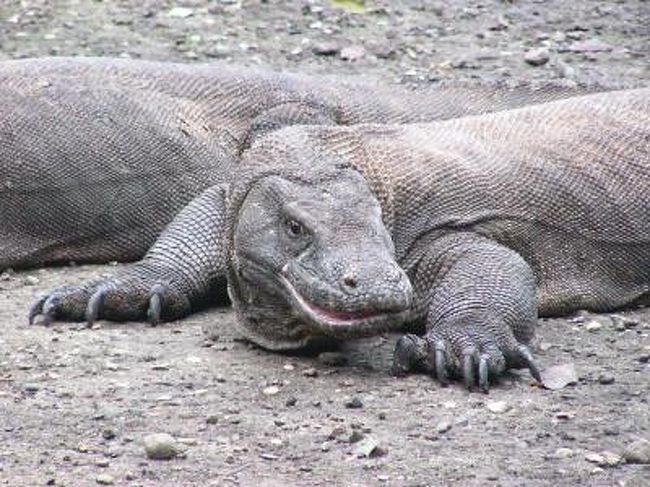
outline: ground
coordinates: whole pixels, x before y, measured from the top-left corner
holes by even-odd
[[[578,383],[554,391],[538,387],[526,372],[508,374],[488,395],[469,393],[457,384],[443,389],[425,375],[395,379],[388,374],[395,334],[349,343],[335,356],[271,354],[238,340],[231,311],[217,308],[154,329],[144,324],[102,322],[92,330],[61,323],[49,328],[26,326],[29,302],[49,288],[115,271],[113,266],[82,266],[3,273],[0,283],[0,485],[254,485],[649,485],[650,465],[620,463],[615,455],[640,438],[650,439],[650,310],[639,309],[606,315],[581,314],[567,319],[540,320],[533,349],[542,366],[574,365]],[[650,3],[646,1],[386,1],[294,2],[225,0],[176,2],[4,0],[0,5],[0,59],[50,55],[96,55],[197,62],[225,59],[235,63],[305,72],[379,77],[391,82],[434,84],[440,80],[473,78],[568,79],[614,86],[647,84],[650,47]],[[173,460],[148,460],[142,443],[145,435],[162,432],[173,435],[183,452]]]

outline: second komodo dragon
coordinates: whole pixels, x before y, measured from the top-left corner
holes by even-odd
[[[51,318],[94,319],[171,319],[186,314],[227,282],[243,335],[264,347],[278,350],[300,347],[319,337],[347,338],[374,334],[410,324],[424,330],[422,335],[405,335],[397,344],[394,361],[396,373],[422,367],[443,382],[453,375],[463,377],[467,385],[487,390],[490,379],[510,367],[528,367],[536,378],[540,374],[526,345],[532,339],[537,315],[560,315],[579,309],[606,311],[641,300],[650,290],[650,88],[583,96],[502,112],[431,123],[400,126],[363,125],[350,127],[289,127],[260,138],[244,155],[229,184],[213,186],[183,210],[167,228],[144,259],[105,281],[55,291],[36,303],[32,316],[42,312]]]

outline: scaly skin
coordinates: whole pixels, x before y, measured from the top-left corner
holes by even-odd
[[[241,148],[254,144],[223,182],[202,194],[173,221],[142,262],[108,280],[53,291],[34,306],[29,318],[44,314],[46,323],[52,319],[141,319],[148,315],[152,322],[184,316],[222,290],[225,277],[245,336],[270,349],[296,348],[321,337],[345,338],[371,334],[407,323],[426,325],[424,338],[409,335],[397,346],[395,368],[397,372],[423,367],[444,382],[449,375],[461,374],[467,383],[487,389],[489,380],[508,367],[529,366],[535,375],[537,370],[526,347],[537,313],[561,313],[581,307],[602,310],[623,305],[648,292],[648,202],[637,188],[648,181],[647,89],[575,99],[490,115],[410,127],[372,126],[295,128],[276,131],[282,124],[263,122],[273,133],[257,128],[248,131]],[[624,175],[620,191],[602,178],[614,168]],[[619,272],[620,263],[630,264],[632,271]],[[589,216],[594,207],[603,218]],[[287,121],[285,111],[274,120]],[[612,193],[614,203],[602,206]],[[305,122],[301,110],[294,119]]]
[[[1,62],[0,70],[0,270],[74,261],[81,262],[131,261],[141,258],[166,226],[181,209],[210,186],[229,183],[244,150],[257,138],[287,125],[306,124],[404,123],[437,120],[468,114],[483,113],[567,96],[579,90],[560,86],[451,86],[414,92],[400,87],[390,88],[347,80],[276,73],[222,65],[187,65],[126,60],[57,58]]]

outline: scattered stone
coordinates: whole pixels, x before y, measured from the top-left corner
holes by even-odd
[[[23,385],[23,389],[26,393],[30,394],[34,394],[40,390],[40,385],[35,383],[26,383]]]
[[[186,18],[191,17],[194,13],[193,9],[184,7],[175,7],[171,9],[170,9],[167,14],[169,17],[178,18]]]
[[[587,322],[585,325],[585,329],[590,332],[595,332],[601,330],[603,326],[600,322],[594,320]]]
[[[583,41],[577,41],[572,43],[567,47],[567,51],[577,53],[590,53],[605,52],[609,52],[613,50],[613,46],[611,45],[596,39],[590,39]]]
[[[338,352],[323,352],[319,354],[318,359],[321,363],[325,365],[336,366],[341,366],[347,364],[347,358],[345,354]]]
[[[622,463],[623,459],[621,456],[609,451],[603,451],[599,453],[595,453],[591,452],[585,455],[585,459],[590,462],[598,464],[599,467],[608,468],[615,467]]]
[[[147,457],[154,460],[167,460],[176,457],[180,452],[175,439],[171,435],[164,433],[150,434],[144,438],[144,446]]]
[[[348,442],[351,443],[356,443],[364,439],[365,435],[359,431],[357,430],[353,430],[348,438]]]
[[[548,389],[555,390],[561,389],[569,385],[578,383],[578,379],[574,364],[572,363],[567,363],[546,368],[545,370],[541,372],[542,382],[543,386]]]
[[[318,371],[314,368],[308,368],[303,371],[302,374],[307,377],[317,377],[318,375]]]
[[[219,421],[219,417],[216,415],[211,415],[206,418],[206,423],[212,425],[217,424]]]
[[[95,465],[102,468],[106,468],[110,466],[110,463],[108,459],[106,458],[101,458],[97,460],[96,459]]]
[[[440,421],[436,426],[436,431],[441,434],[447,432],[452,428],[452,424],[450,422],[446,421]]]
[[[34,286],[39,284],[40,282],[40,280],[35,276],[26,276],[24,280],[24,284],[30,286]]]
[[[289,407],[295,406],[297,402],[297,398],[293,397],[291,397],[286,400],[285,405]]]
[[[558,448],[555,452],[555,457],[558,458],[571,458],[575,455],[575,451],[569,448]]]
[[[555,414],[556,419],[568,420],[572,419],[575,417],[575,413],[570,411],[560,411]]]
[[[363,403],[362,402],[359,398],[355,396],[352,399],[345,402],[345,407],[349,409],[359,409],[363,407]]]
[[[111,475],[107,474],[100,474],[95,479],[97,484],[104,485],[113,485],[114,483],[114,479]]]
[[[600,374],[598,378],[598,382],[603,385],[609,385],[614,383],[616,378],[612,375],[607,373],[602,373],[604,374]]]
[[[650,442],[646,439],[639,439],[628,445],[623,453],[623,457],[627,462],[631,463],[646,464],[650,464]]]
[[[317,55],[322,56],[333,56],[339,54],[341,51],[341,47],[337,44],[333,42],[321,42],[315,44],[312,48],[312,52]]]
[[[341,49],[339,55],[341,59],[349,61],[356,61],[364,57],[366,52],[363,46],[356,45],[354,46],[348,46]]]
[[[509,410],[511,408],[510,407],[506,401],[488,401],[486,405],[487,409],[492,412],[496,414],[500,414],[505,412]]]
[[[295,370],[295,366],[293,365],[294,364],[288,363],[283,366],[283,369],[287,371],[291,371]]]
[[[269,386],[263,389],[262,392],[264,395],[269,396],[277,395],[280,391],[280,387],[274,385],[273,386]]]
[[[534,48],[536,49],[531,49],[525,53],[524,58],[525,62],[532,66],[541,66],[545,64],[549,61],[550,57],[549,50],[546,48]]]
[[[332,429],[328,435],[328,439],[331,440],[335,439],[345,434],[346,429],[342,426],[337,426]]]
[[[387,453],[387,449],[383,448],[378,442],[378,441],[370,437],[367,437],[357,443],[354,449],[354,454],[358,457],[368,458],[372,458],[385,455]]]

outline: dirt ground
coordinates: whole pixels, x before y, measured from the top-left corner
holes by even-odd
[[[623,463],[618,456],[634,441],[650,437],[650,309],[606,315],[581,315],[568,319],[540,320],[534,351],[542,365],[574,364],[578,383],[558,390],[545,390],[535,385],[527,372],[509,374],[487,395],[467,392],[458,385],[442,388],[425,375],[396,379],[388,374],[394,334],[350,343],[341,350],[346,364],[332,365],[332,357],[271,354],[238,340],[230,311],[216,308],[155,329],[140,323],[116,324],[105,322],[90,330],[61,322],[50,329],[26,326],[27,309],[34,297],[54,286],[79,282],[114,270],[113,266],[82,266],[0,274],[0,484],[7,485],[393,485],[650,485],[650,465]],[[89,1],[3,0],[0,4],[0,59],[53,55],[94,55],[197,62],[225,59],[237,63],[306,72],[381,77],[388,82],[431,83],[449,79],[562,78],[611,85],[649,83],[650,1],[366,1],[364,7],[355,2],[300,1]],[[151,433],[171,433],[182,451],[177,458],[165,461],[147,459],[142,440]]]

